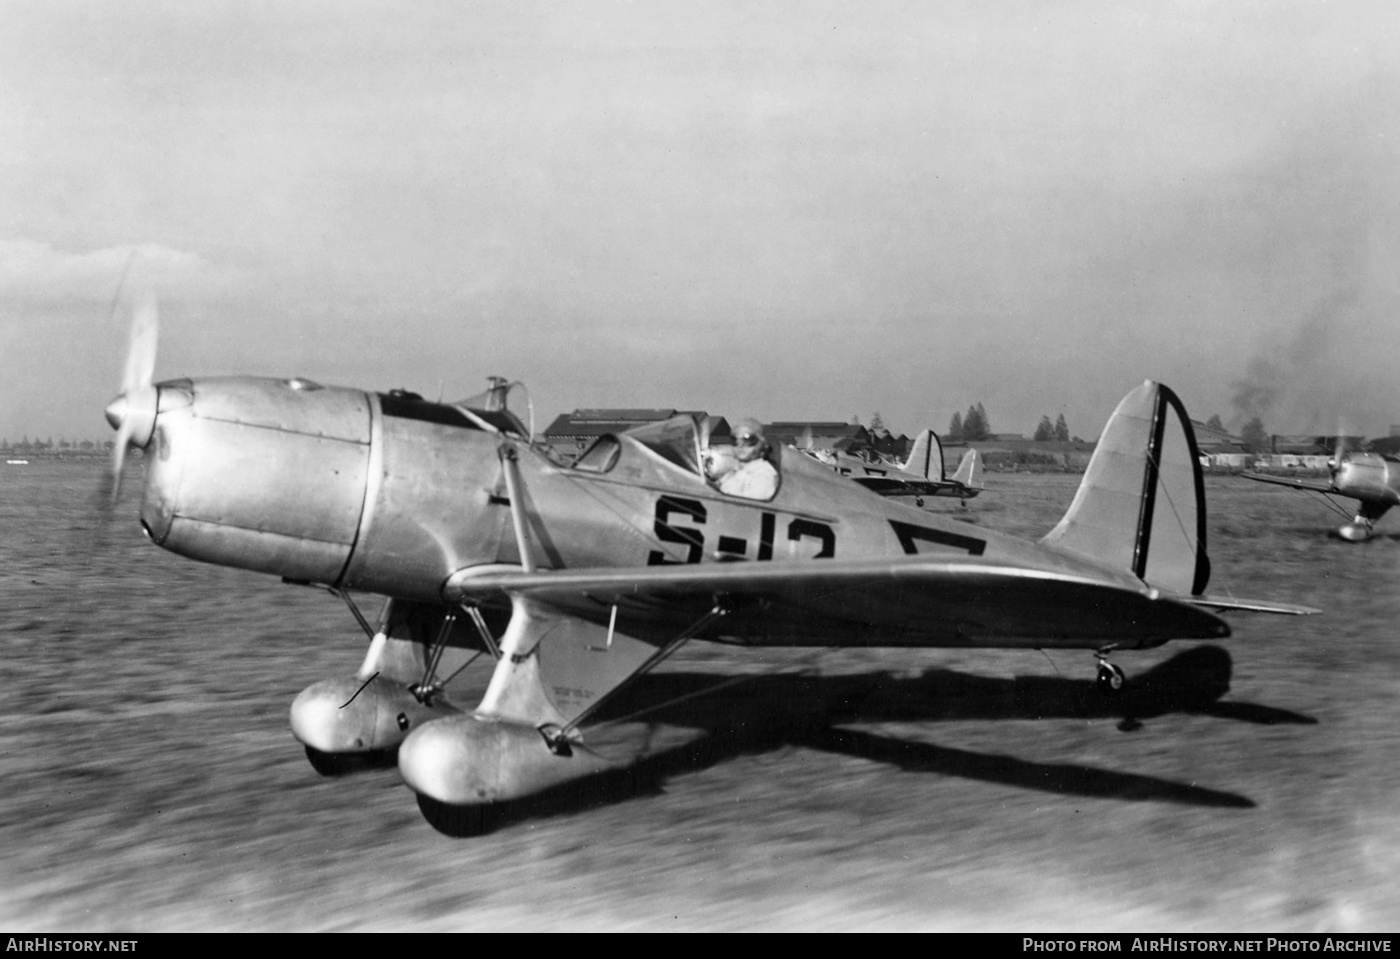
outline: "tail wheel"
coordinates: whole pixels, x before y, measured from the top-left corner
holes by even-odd
[[[1100,661],[1098,668],[1096,682],[1097,690],[1106,695],[1116,695],[1121,692],[1126,682],[1126,677],[1122,669],[1110,662]]]

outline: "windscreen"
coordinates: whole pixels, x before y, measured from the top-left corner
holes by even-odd
[[[628,431],[626,435],[634,439],[664,459],[693,473],[700,474],[698,430],[694,418],[682,415],[666,420],[640,426]]]

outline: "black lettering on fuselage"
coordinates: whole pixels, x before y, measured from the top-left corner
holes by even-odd
[[[741,538],[721,535],[718,540],[717,552],[726,557],[745,557],[747,553],[747,540]]]
[[[704,504],[694,499],[664,495],[656,503],[654,531],[658,539],[664,542],[688,545],[689,549],[686,559],[679,562],[667,558],[667,554],[659,549],[650,552],[647,565],[678,565],[682,563],[699,563],[703,555],[704,534],[701,530],[688,527],[674,527],[668,520],[673,513],[687,515],[702,525],[708,516]]]
[[[800,518],[796,518],[789,524],[788,533],[789,540],[795,542],[805,537],[817,538],[821,543],[821,550],[812,558],[822,558],[833,557],[835,553],[836,538],[834,530],[827,524]]]
[[[663,494],[657,501],[655,508],[654,533],[660,542],[680,544],[687,547],[685,559],[671,559],[665,550],[653,550],[648,554],[647,565],[677,565],[701,563],[705,557],[706,535],[704,529],[675,525],[672,519],[688,517],[698,525],[706,524],[708,515],[705,504],[695,499]],[[794,544],[804,539],[816,539],[820,545],[813,558],[829,558],[836,554],[836,532],[829,524],[797,516],[788,523],[787,539]],[[776,539],[777,515],[772,512],[759,512],[759,524],[756,559],[760,561],[772,561]],[[722,558],[735,559],[747,557],[748,538],[719,533],[715,539],[716,551]]]
[[[776,520],[775,514],[764,511],[761,515],[759,541],[757,559],[761,561],[772,559]]]
[[[912,555],[920,553],[918,545],[920,541],[951,547],[965,551],[971,555],[982,555],[986,547],[986,541],[973,537],[915,525],[891,519],[890,524],[906,554]]]

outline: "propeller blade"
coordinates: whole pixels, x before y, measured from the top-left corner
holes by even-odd
[[[1338,474],[1344,465],[1348,451],[1346,440],[1346,425],[1340,414],[1337,420],[1332,453],[1328,461],[1328,467],[1334,483]]]
[[[129,423],[124,419],[118,427],[116,440],[113,449],[113,458],[111,472],[111,490],[110,499],[112,503],[116,502],[120,495],[126,447],[129,441],[130,431]]]
[[[153,434],[158,402],[158,397],[153,381],[158,343],[158,309],[154,291],[146,287],[138,294],[133,309],[120,393],[106,408],[104,416],[117,433],[113,449],[111,501],[115,502],[120,493],[126,451],[129,446],[144,447]]]
[[[146,289],[140,295],[134,308],[122,384],[122,394],[128,394],[152,383],[158,344],[158,311],[154,293]]]

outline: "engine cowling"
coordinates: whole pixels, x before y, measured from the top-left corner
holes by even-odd
[[[147,474],[140,519],[154,542],[181,555],[214,563],[277,573],[288,578],[331,583],[338,580],[352,553],[364,508],[371,450],[371,406],[363,391],[325,387],[303,380],[229,378],[160,383],[156,425],[147,456]]]
[[[1395,505],[1400,499],[1397,488],[1400,484],[1395,464],[1378,455],[1367,453],[1353,453],[1345,458],[1338,467],[1333,482],[1337,489],[1347,495]]]
[[[502,483],[497,449],[504,440],[486,416],[400,392],[381,394],[317,384],[306,380],[232,377],[164,382],[151,389],[153,428],[145,445],[147,466],[141,517],[149,536],[159,545],[190,558],[274,574],[290,580],[321,583],[424,601],[436,601],[446,576],[467,566],[502,561],[501,544],[508,512],[496,490]]]

